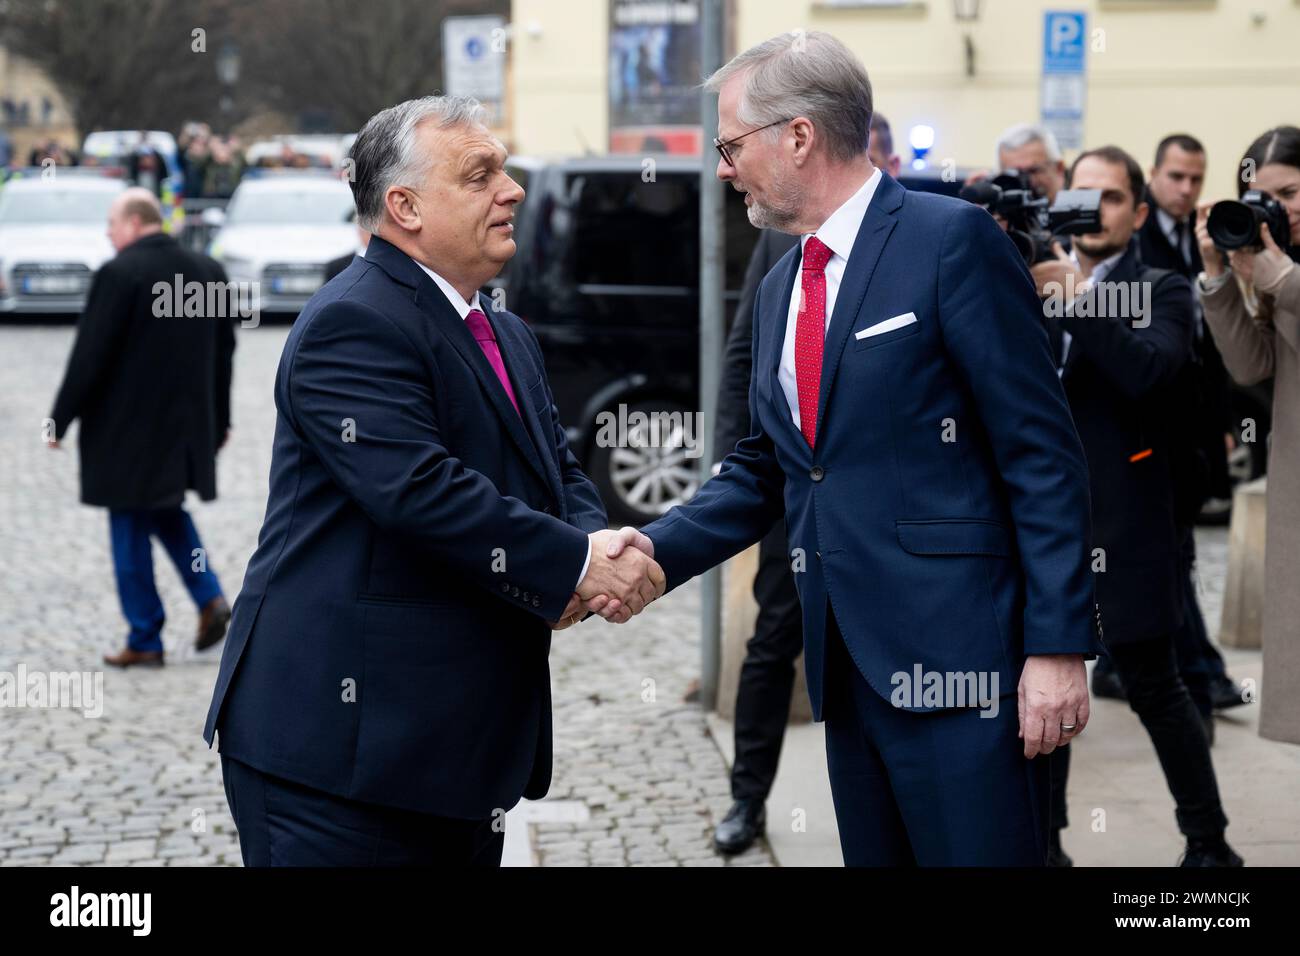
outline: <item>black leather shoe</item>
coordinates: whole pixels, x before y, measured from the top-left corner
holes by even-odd
[[[1112,671],[1108,672],[1098,672],[1094,670],[1091,682],[1091,692],[1093,697],[1102,698],[1107,698],[1126,701],[1128,696],[1117,674]]]
[[[1216,710],[1222,710],[1244,705],[1246,701],[1238,684],[1230,678],[1224,676],[1213,680],[1210,689],[1211,705]]]
[[[748,849],[765,830],[765,806],[762,801],[752,800],[736,800],[715,831],[714,842],[717,850],[726,854],[738,854]]]
[[[1244,861],[1226,842],[1222,837],[1215,840],[1189,840],[1184,854],[1179,864],[1180,867],[1244,867]]]
[[[1049,837],[1049,845],[1047,863],[1048,867],[1073,867],[1073,860],[1062,848],[1060,840],[1060,829],[1053,829]]]

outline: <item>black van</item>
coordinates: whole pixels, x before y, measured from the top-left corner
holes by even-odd
[[[634,432],[641,414],[665,413],[661,421],[694,421],[681,417],[698,411],[699,159],[688,157],[608,156],[548,162],[512,157],[507,168],[528,194],[515,214],[516,255],[490,287],[505,308],[525,319],[541,343],[554,396],[573,451],[598,486],[615,523],[643,523],[689,497],[697,487],[700,459],[670,440],[598,441],[604,421],[632,423]],[[727,188],[726,312],[728,321],[736,306],[744,272],[758,233],[749,223],[741,194]]]
[[[695,157],[618,155],[545,161],[519,156],[508,161],[508,170],[528,193],[515,214],[516,255],[489,288],[505,308],[527,321],[541,343],[554,396],[573,451],[599,488],[614,522],[643,524],[691,496],[697,488],[701,456],[712,457],[712,450],[696,446],[690,456],[677,435],[654,429],[654,415],[663,429],[692,426],[699,410],[699,159]],[[729,326],[758,231],[749,224],[743,194],[726,187],[725,318]],[[954,193],[961,183],[934,184]],[[684,436],[698,442],[697,430]]]

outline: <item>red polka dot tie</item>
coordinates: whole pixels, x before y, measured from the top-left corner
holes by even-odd
[[[825,266],[834,253],[828,247],[814,236],[809,238],[803,249],[800,307],[797,316],[795,340],[795,366],[801,430],[810,447],[815,447],[821,369],[822,365],[826,315],[826,287]]]

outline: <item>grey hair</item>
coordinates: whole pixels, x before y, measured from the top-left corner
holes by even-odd
[[[743,74],[744,82],[737,110],[737,119],[748,127],[759,127],[801,116],[811,120],[818,134],[825,139],[830,156],[841,162],[851,161],[868,150],[872,112],[872,93],[869,78],[860,60],[838,39],[822,31],[794,31],[768,40],[739,54],[708,78],[704,89],[716,93],[732,78]]]
[[[1001,155],[1004,150],[1017,149],[1032,143],[1042,143],[1050,162],[1059,162],[1062,156],[1057,139],[1050,130],[1042,126],[1026,123],[1020,123],[1007,128],[999,137],[996,144],[997,164],[1001,165]]]
[[[460,96],[428,96],[406,101],[376,113],[362,128],[348,153],[353,165],[351,185],[357,212],[357,224],[364,229],[375,234],[383,218],[386,192],[395,185],[415,187],[429,168],[436,157],[420,154],[416,149],[418,128],[425,120],[436,120],[440,130],[456,126],[485,125],[486,111],[476,99]]]

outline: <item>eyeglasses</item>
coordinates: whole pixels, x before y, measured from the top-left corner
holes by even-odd
[[[743,139],[753,134],[766,129],[789,122],[789,117],[748,131],[728,141],[724,141],[716,137],[713,140],[713,144],[726,164],[734,169],[735,165],[728,148]]]

